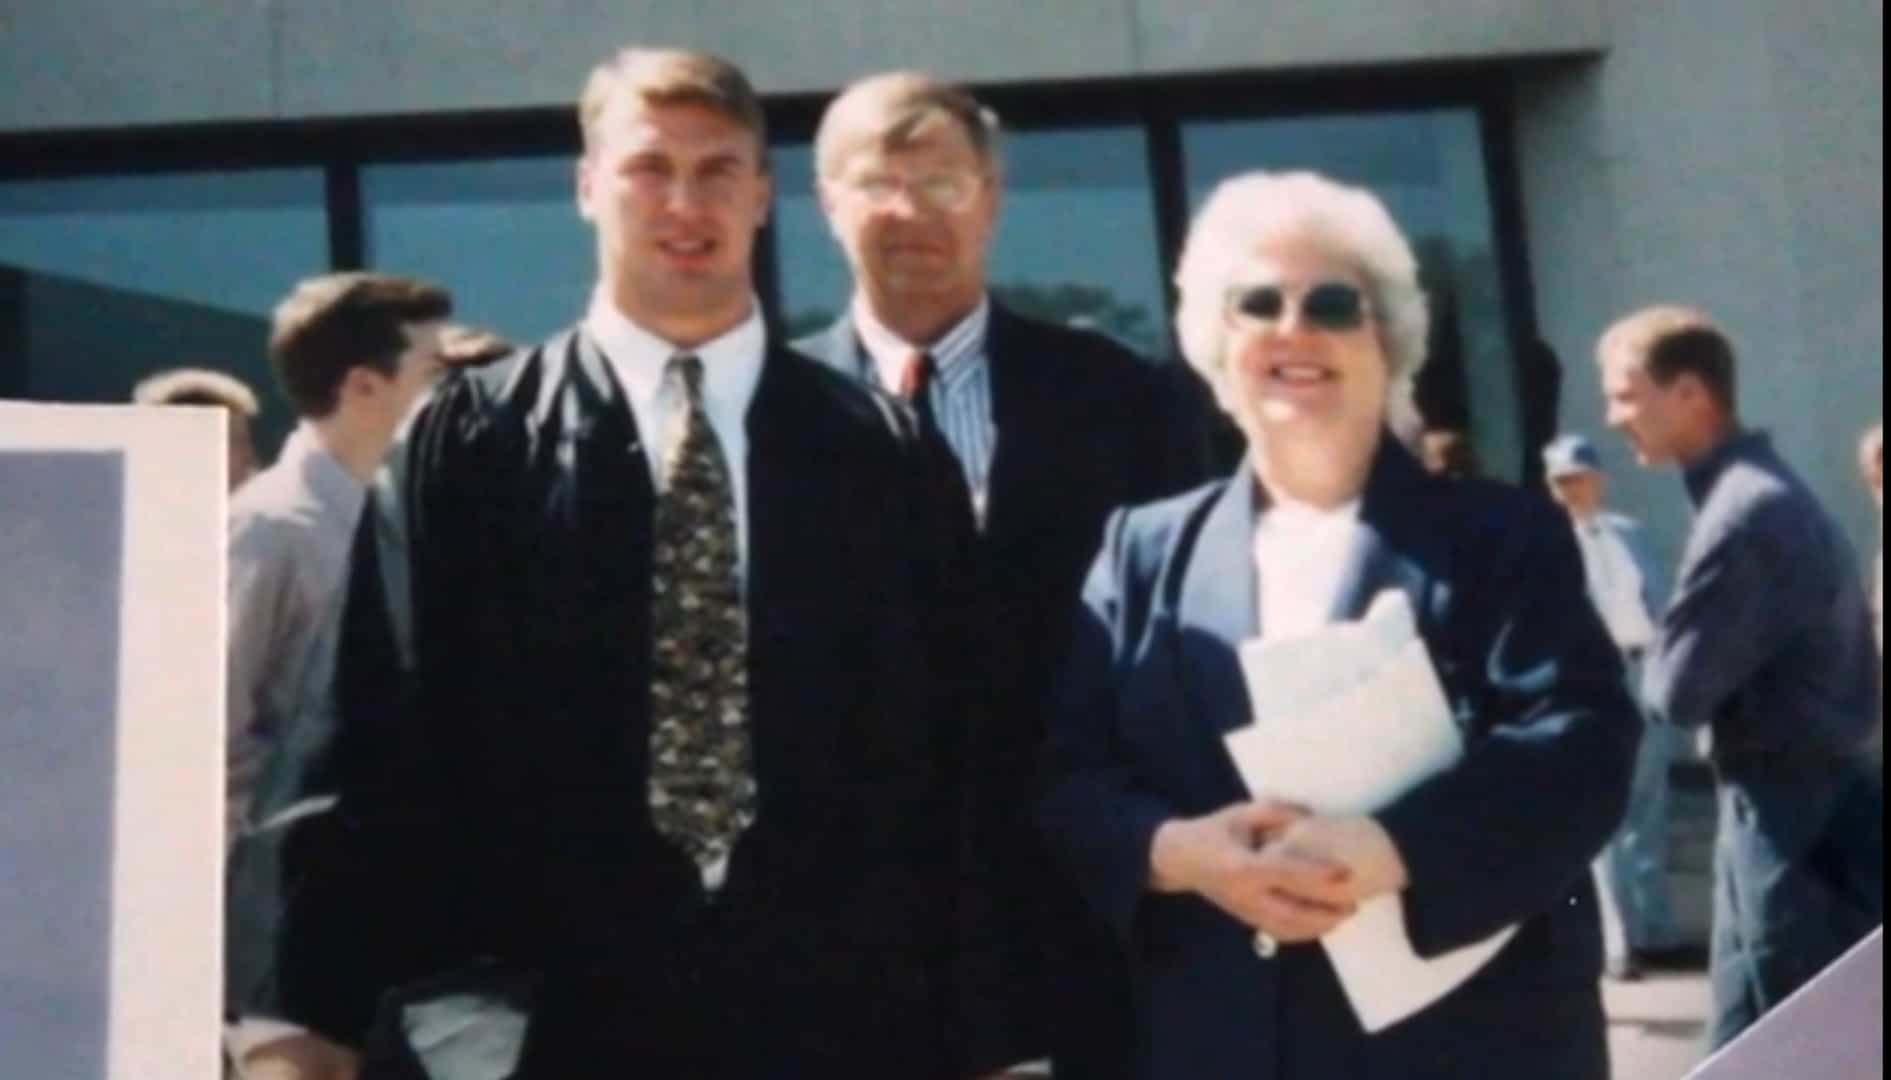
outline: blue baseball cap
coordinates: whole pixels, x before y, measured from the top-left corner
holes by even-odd
[[[1553,480],[1602,470],[1600,456],[1594,445],[1587,437],[1577,434],[1566,434],[1553,439],[1543,450],[1546,477]]]

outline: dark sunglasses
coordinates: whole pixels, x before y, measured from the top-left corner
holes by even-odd
[[[1355,286],[1338,281],[1315,284],[1300,295],[1298,302],[1302,321],[1319,330],[1342,332],[1360,329],[1366,322],[1368,305],[1363,291]],[[1230,309],[1247,318],[1264,322],[1278,321],[1286,315],[1289,302],[1289,294],[1278,285],[1235,287],[1229,294]]]

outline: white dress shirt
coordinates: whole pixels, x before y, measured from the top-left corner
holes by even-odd
[[[1636,559],[1614,527],[1598,516],[1576,522],[1574,527],[1584,562],[1589,594],[1618,648],[1625,652],[1645,650],[1653,644],[1657,632],[1645,602],[1645,579]]]
[[[983,522],[990,472],[998,435],[994,419],[987,343],[991,312],[990,298],[983,298],[973,311],[930,344],[908,342],[877,319],[866,304],[856,296],[850,316],[880,389],[896,393],[909,358],[918,350],[931,355],[936,372],[929,395],[933,419],[962,468],[979,522]]]
[[[1259,513],[1254,529],[1253,554],[1257,575],[1259,628],[1263,638],[1291,637],[1315,630],[1329,622],[1357,540],[1361,503],[1358,499],[1330,510],[1275,495],[1273,502]]]
[[[731,474],[738,541],[738,572],[744,582],[749,561],[748,494],[746,417],[761,375],[767,344],[759,303],[752,302],[749,318],[721,336],[692,349],[679,348],[636,324],[600,293],[595,296],[584,326],[598,344],[628,400],[654,482],[660,482],[662,448],[687,407],[681,382],[666,375],[670,358],[687,352],[700,358],[703,369],[703,406]]]

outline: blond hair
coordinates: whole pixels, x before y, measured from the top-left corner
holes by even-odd
[[[1737,365],[1734,347],[1725,332],[1704,312],[1684,305],[1664,304],[1642,309],[1614,323],[1602,334],[1597,347],[1597,362],[1606,363],[1611,357],[1633,357],[1657,386],[1667,387],[1684,374],[1696,378],[1722,410],[1732,415],[1737,409]]]
[[[766,121],[759,97],[745,74],[734,64],[711,53],[677,49],[652,49],[632,46],[621,50],[592,70],[583,89],[578,110],[584,150],[587,154],[598,145],[600,124],[611,103],[626,94],[634,94],[639,101],[652,106],[699,105],[714,110],[753,134],[759,150],[766,147]],[[757,155],[765,168],[766,154]]]
[[[815,140],[816,174],[824,180],[835,175],[846,158],[865,143],[891,150],[907,146],[939,123],[953,123],[966,135],[986,172],[998,173],[1001,124],[995,112],[982,105],[964,89],[921,72],[897,71],[869,76],[848,86],[825,110]]]
[[[132,396],[133,403],[151,405],[217,405],[247,417],[255,417],[259,411],[259,402],[254,392],[239,379],[222,372],[206,368],[180,368],[158,372],[142,380],[134,388]]]
[[[1718,329],[1711,318],[1697,308],[1676,304],[1660,304],[1644,308],[1620,319],[1607,328],[1598,342],[1597,353],[1600,359],[1620,352],[1645,356],[1659,340],[1685,330]]]

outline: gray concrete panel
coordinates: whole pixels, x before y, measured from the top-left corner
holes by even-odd
[[[1134,0],[1139,40],[1139,68],[1150,73],[1220,69],[1260,69],[1452,59],[1482,59],[1598,52],[1607,45],[1606,0],[1419,0],[1403,3],[1360,0]]]
[[[257,0],[22,0],[0,5],[0,130],[23,131],[268,117],[272,109],[270,6]]]
[[[704,5],[703,35],[746,66],[764,89],[773,92],[833,90],[862,75],[898,68],[917,68],[962,82],[1005,81],[1119,76],[1136,70],[1129,0],[963,0],[947,4],[916,3],[911,0],[800,0],[793,4],[764,9],[746,4]]]
[[[588,70],[618,48],[629,44],[700,45],[696,4],[671,0],[552,0],[524,5],[504,0],[322,0],[315,2],[270,1],[282,7],[281,112],[286,117],[370,115],[574,105]]]

